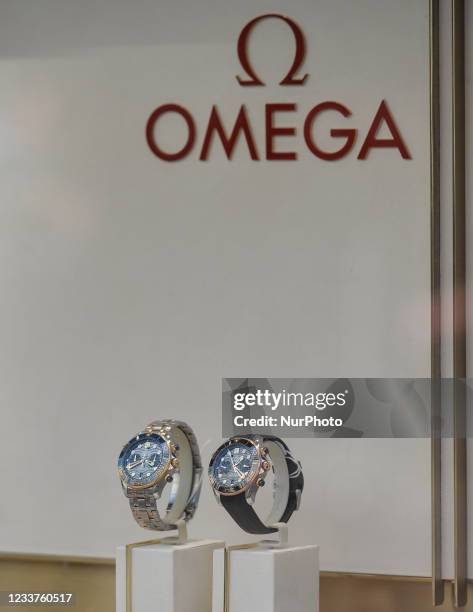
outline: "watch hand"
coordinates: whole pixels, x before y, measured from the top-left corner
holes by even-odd
[[[141,459],[139,460],[134,462],[127,465],[127,469],[131,469],[136,466],[143,462],[143,459]]]
[[[229,457],[232,467],[235,468],[235,466],[232,455],[230,451],[228,451],[227,454],[228,458]]]
[[[233,459],[233,457],[229,450],[228,452],[228,456],[229,455],[232,466],[235,472],[242,478],[245,476],[243,472],[237,468],[237,467]]]
[[[234,467],[235,471],[239,474],[240,478],[243,478],[245,476],[244,473],[235,466]]]

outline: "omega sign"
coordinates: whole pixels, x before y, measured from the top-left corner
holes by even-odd
[[[228,159],[232,159],[238,141],[244,139],[250,160],[297,160],[296,150],[276,150],[276,137],[296,136],[296,127],[278,127],[278,115],[282,113],[297,113],[297,104],[287,103],[266,103],[264,109],[265,133],[264,154],[261,154],[254,137],[249,114],[245,105],[241,105],[233,124],[227,127],[223,124],[217,105],[212,106],[207,124],[204,128],[202,142],[198,143],[196,124],[192,113],[182,105],[175,103],[161,105],[151,113],[146,126],[146,140],[151,151],[160,159],[171,162],[187,158],[199,145],[198,160],[207,161],[211,154],[221,154],[222,149]],[[264,19],[281,19],[291,29],[295,43],[295,54],[291,67],[279,84],[285,87],[302,87],[310,76],[303,73],[302,66],[304,62],[306,43],[301,27],[292,19],[280,14],[265,14],[255,18],[244,27],[238,39],[237,52],[244,75],[235,77],[241,87],[262,87],[266,84],[254,70],[248,54],[248,40],[256,25]],[[327,151],[317,144],[314,134],[317,117],[323,113],[335,113],[347,119],[353,114],[347,106],[337,101],[324,101],[315,105],[308,113],[303,122],[303,136],[306,148],[317,158],[328,161],[338,160],[348,155],[353,150],[358,131],[352,127],[331,129],[330,134],[340,146],[334,150]],[[360,148],[356,152],[357,159],[365,160],[372,148],[395,148],[403,159],[412,159],[386,101],[382,99]],[[186,128],[185,142],[177,145],[175,150],[165,150],[159,143],[159,126],[171,113],[179,116]],[[378,138],[378,133],[382,126],[390,132],[390,138]],[[213,141],[219,139],[221,148],[212,145]]]

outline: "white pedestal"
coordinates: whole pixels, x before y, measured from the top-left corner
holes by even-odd
[[[213,540],[200,540],[180,545],[158,544],[134,548],[132,552],[131,591],[131,612],[211,612],[212,602],[212,584],[213,552],[219,548],[223,548],[225,542]],[[122,545],[117,548],[116,581],[116,612],[126,612],[127,587],[126,582],[126,546]]]
[[[247,612],[251,609],[260,612],[319,612],[319,573],[318,546],[312,545],[303,547],[267,548],[261,547],[231,551],[229,565],[229,612]],[[212,601],[212,612],[222,612],[224,604],[224,550],[215,550],[214,555],[214,589]]]

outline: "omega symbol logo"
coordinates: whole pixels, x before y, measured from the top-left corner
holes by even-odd
[[[241,86],[263,86],[265,84],[256,74],[250,62],[248,52],[248,43],[249,37],[255,25],[264,20],[269,19],[278,19],[284,21],[290,28],[294,34],[295,44],[295,53],[293,62],[288,72],[280,82],[279,85],[295,86],[299,86],[304,84],[308,77],[307,72],[303,77],[295,78],[304,61],[306,49],[305,39],[302,31],[299,25],[293,19],[281,14],[271,13],[269,14],[261,15],[253,19],[243,28],[238,39],[237,47],[238,57],[241,65],[248,78],[246,80],[239,76],[235,77]]]

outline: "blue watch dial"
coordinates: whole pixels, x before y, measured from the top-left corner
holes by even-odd
[[[210,476],[213,486],[221,492],[236,492],[244,488],[252,479],[259,464],[259,458],[257,449],[251,442],[245,443],[239,441],[224,445],[220,450],[218,450],[210,466]]]
[[[170,456],[168,444],[161,435],[153,434],[140,434],[130,441],[123,450],[119,458],[119,466],[129,486],[145,486],[154,482],[168,464]]]

